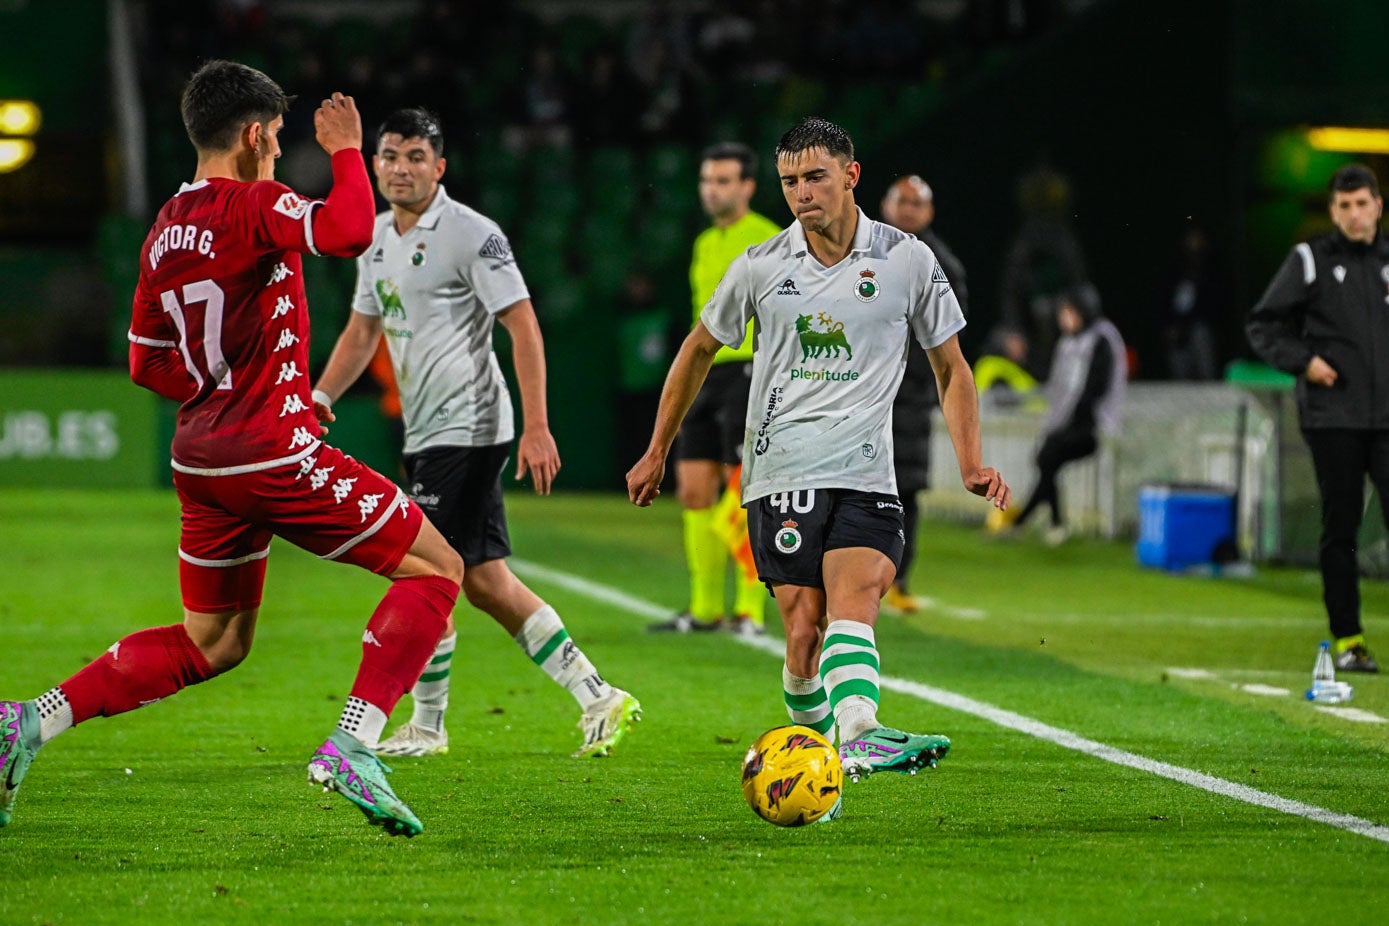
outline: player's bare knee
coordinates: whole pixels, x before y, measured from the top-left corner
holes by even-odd
[[[470,605],[490,615],[500,607],[501,601],[491,581],[486,578],[484,574],[468,570],[463,577],[462,586],[463,593]]]

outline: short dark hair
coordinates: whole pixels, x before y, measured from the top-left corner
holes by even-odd
[[[377,131],[377,147],[386,134],[398,134],[404,139],[421,138],[428,141],[436,156],[443,156],[443,139],[440,120],[434,113],[422,107],[416,107],[397,110],[391,114],[382,122]]]
[[[292,100],[275,81],[259,70],[236,62],[217,59],[206,62],[192,75],[182,94],[181,113],[188,136],[198,151],[226,151],[233,147],[241,130],[253,121],[267,124],[287,111]]]
[[[822,148],[832,155],[849,162],[855,159],[853,142],[847,132],[838,125],[817,117],[807,117],[781,136],[774,150],[774,159],[789,154],[795,154],[814,148]]]
[[[702,152],[701,160],[737,160],[740,165],[740,180],[755,179],[757,168],[757,158],[752,148],[746,144],[735,142],[721,142],[708,147]]]
[[[1328,192],[1333,199],[1337,192],[1345,193],[1368,188],[1376,198],[1380,195],[1378,181],[1372,170],[1363,164],[1357,163],[1351,163],[1339,168],[1332,176],[1328,184]]]

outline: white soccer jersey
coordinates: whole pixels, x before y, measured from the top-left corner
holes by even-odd
[[[505,236],[494,222],[467,206],[448,198],[441,184],[429,208],[404,237],[396,232],[392,212],[378,214],[372,246],[359,259],[354,311],[381,317],[402,398],[406,454],[437,446],[484,446],[508,442],[514,437],[514,415],[508,391],[491,343],[495,314],[530,296]]]
[[[916,237],[870,220],[860,211],[850,254],[828,269],[809,253],[804,229],[796,223],[763,244],[752,247],[733,262],[700,317],[706,327],[722,344],[740,344],[750,318],[755,318],[755,345],[742,474],[743,503],[774,493],[817,488],[896,493],[892,453],[891,407],[905,368],[910,332],[922,349],[938,346],[965,326],[964,316],[934,253]]]

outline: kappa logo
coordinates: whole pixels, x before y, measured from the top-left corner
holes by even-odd
[[[363,643],[377,646],[378,648],[382,648],[382,645],[371,630],[367,629],[364,634],[362,640]]]
[[[304,218],[313,204],[311,200],[306,200],[291,191],[281,195],[274,206],[274,211],[278,212],[296,220]]]
[[[1341,265],[1338,265],[1333,268],[1333,274],[1338,284],[1343,282],[1346,275],[1346,271],[1345,267]]]
[[[777,295],[788,295],[799,296],[801,294],[793,280],[789,278],[779,284],[777,291]]]
[[[511,247],[506,238],[494,233],[489,236],[479,250],[479,256],[499,262],[488,269],[496,269],[514,262],[514,258]]]

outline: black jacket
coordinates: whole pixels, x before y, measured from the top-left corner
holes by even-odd
[[[929,488],[929,459],[932,410],[938,403],[935,375],[928,358],[914,338],[910,336],[906,369],[893,406],[893,436],[895,473],[900,496]],[[945,272],[964,314],[969,316],[965,268],[944,242],[929,227],[917,233],[919,238],[931,248]]]
[[[1297,377],[1296,390],[1302,428],[1389,429],[1389,244],[1381,232],[1370,245],[1351,241],[1338,231],[1295,246],[1250,314],[1246,330],[1253,349],[1264,361]],[[1331,389],[1309,383],[1303,374],[1313,355],[1320,356],[1337,371],[1337,382]]]

